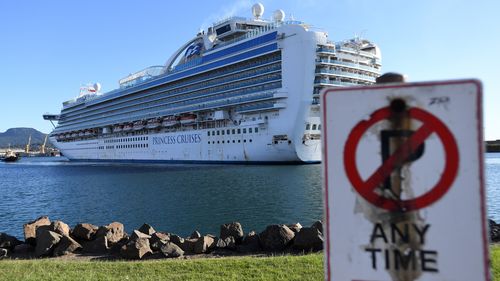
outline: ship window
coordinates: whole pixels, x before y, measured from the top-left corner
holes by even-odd
[[[252,139],[250,139],[249,142],[252,142]]]
[[[244,143],[246,143],[246,139],[244,139]]]
[[[235,143],[235,140],[232,140],[233,143]]]
[[[223,130],[221,130],[221,135],[224,135],[225,133],[225,131]]]
[[[317,129],[317,125],[315,124],[313,124],[312,129],[312,130],[316,130]]]
[[[222,143],[224,144],[225,142],[223,139]]]
[[[258,128],[256,126],[255,131],[255,133],[258,133]]]
[[[210,131],[207,131],[207,135],[210,136]]]
[[[244,135],[246,132],[246,128],[244,128],[243,131]]]
[[[217,131],[217,135],[220,135],[220,131],[218,129]]]
[[[239,129],[237,130],[238,134],[241,134],[241,129]]]
[[[306,130],[310,130],[310,124],[306,124]]]
[[[318,130],[321,130],[321,124],[318,125]]]
[[[217,141],[218,144],[220,144],[220,141]]]
[[[238,140],[238,143],[242,142],[240,141],[242,140]]]
[[[230,134],[230,130],[228,128],[226,133],[227,133],[228,136]]]
[[[232,134],[235,134],[235,129],[232,129]]]

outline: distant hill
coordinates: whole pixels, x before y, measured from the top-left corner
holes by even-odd
[[[6,148],[10,145],[13,148],[24,148],[28,141],[29,136],[31,135],[31,147],[34,148],[38,147],[43,144],[45,138],[45,134],[35,129],[31,128],[12,128],[0,134],[0,148]],[[51,142],[47,141],[47,146],[49,146]]]

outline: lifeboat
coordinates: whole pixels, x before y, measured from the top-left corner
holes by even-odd
[[[195,123],[197,116],[196,114],[185,114],[180,117],[180,122],[182,125],[186,125]]]
[[[131,123],[127,123],[129,124],[124,125],[123,130],[124,132],[131,131],[133,129],[133,125]]]
[[[176,125],[178,122],[178,117],[176,116],[169,116],[165,117],[162,123],[162,126],[165,127],[170,127]]]
[[[77,137],[78,135],[78,133],[74,132],[71,134],[71,137]]]
[[[113,132],[117,133],[122,131],[122,127],[121,125],[117,125],[113,127]]]
[[[136,130],[141,130],[145,127],[144,125],[144,121],[138,121],[134,122],[133,126],[133,130],[138,131]]]
[[[85,136],[91,136],[92,135],[92,131],[90,130],[85,130],[84,135]]]
[[[161,126],[160,121],[159,119],[149,119],[147,123],[146,128],[150,129],[154,129],[160,126]]]

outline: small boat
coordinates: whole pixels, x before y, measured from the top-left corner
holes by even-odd
[[[196,114],[185,114],[180,117],[180,122],[182,125],[186,125],[190,124],[195,123],[197,116]]]
[[[146,127],[148,129],[153,129],[157,128],[162,125],[161,124],[159,119],[152,119],[148,120]]]
[[[176,116],[168,116],[166,117],[165,117],[162,123],[162,126],[165,127],[171,127],[176,125],[177,123],[178,125],[178,117]]]
[[[116,133],[121,132],[123,128],[121,125],[117,125],[113,127],[113,132]]]
[[[2,159],[2,161],[7,162],[14,162],[18,160],[19,159],[18,155],[14,152],[12,150],[8,149],[5,153],[5,154]]]
[[[144,121],[138,121],[134,122],[133,126],[133,130],[138,131],[138,130],[142,130],[145,126],[144,125]]]
[[[125,132],[130,131],[133,129],[133,125],[130,123],[126,124],[123,128],[124,133]]]

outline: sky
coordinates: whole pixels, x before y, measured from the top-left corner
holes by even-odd
[[[117,88],[119,79],[152,65],[163,65],[174,52],[202,28],[206,28],[219,19],[234,15],[251,17],[251,6],[258,1],[213,0],[209,1],[115,0],[97,0],[73,1],[1,0],[0,5],[0,118],[0,133],[12,127],[33,127],[45,133],[52,131],[52,125],[41,118],[44,113],[60,113],[62,102],[78,96],[81,85],[97,82],[101,83],[103,93]],[[261,0],[265,8],[264,18],[270,18],[276,9],[283,9],[287,17],[303,21],[318,29],[328,32],[331,40],[338,41],[358,36],[374,41],[382,50],[382,72],[397,72],[405,74],[410,82],[473,78],[482,80],[484,96],[483,107],[485,140],[500,139],[500,71],[500,23],[498,16],[500,0],[429,0],[409,1],[387,0]]]

